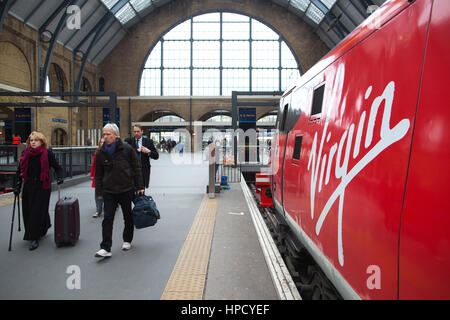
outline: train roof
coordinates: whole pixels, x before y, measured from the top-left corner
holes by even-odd
[[[284,96],[291,92],[295,87],[299,87],[307,82],[322,70],[349,51],[359,43],[368,37],[374,32],[379,29],[411,4],[410,0],[388,0],[377,10],[356,28],[339,43],[317,63],[303,75],[301,77],[296,84],[286,90]]]

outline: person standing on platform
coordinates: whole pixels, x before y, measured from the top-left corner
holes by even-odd
[[[120,134],[119,129],[116,124],[109,123],[104,126],[103,131],[104,144],[97,153],[95,169],[95,191],[98,199],[103,199],[104,203],[104,218],[102,224],[102,241],[100,245],[101,249],[96,252],[95,256],[100,258],[111,257],[112,235],[114,218],[116,210],[117,204],[121,205],[124,221],[123,241],[122,250],[130,250],[134,232],[134,228],[131,204],[136,190],[138,194],[144,194],[144,189],[141,171],[141,165],[136,153],[134,152],[132,147],[125,143],[120,139]]]
[[[156,160],[160,157],[155,147],[152,139],[144,138],[143,133],[142,127],[139,125],[135,125],[133,128],[134,137],[126,139],[125,141],[132,146],[137,153],[140,160],[141,160],[142,174],[143,179],[145,188],[149,188],[151,169],[150,158]]]
[[[97,154],[104,142],[104,138],[101,138],[98,143],[98,146],[94,155],[94,156],[91,169],[90,176],[92,180],[92,184],[91,187],[95,189],[95,166]],[[96,205],[96,211],[94,215],[93,214],[93,218],[96,218],[102,215],[103,209],[103,199],[100,199],[94,194],[95,201]]]
[[[63,183],[63,170],[57,161],[54,154],[48,147],[46,138],[41,132],[33,131],[28,138],[26,142],[26,147],[21,156],[16,176],[16,183],[14,191],[15,195],[19,195],[22,184],[22,178],[24,182],[22,199],[23,217],[25,229],[24,240],[32,241],[28,250],[35,250],[39,245],[39,241],[47,232],[51,225],[49,211],[49,206],[51,190],[51,185],[50,168],[54,168],[56,172],[58,185]]]

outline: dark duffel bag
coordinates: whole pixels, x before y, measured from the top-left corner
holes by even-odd
[[[155,202],[151,196],[142,195],[138,195],[133,199],[134,206],[132,210],[133,221],[136,228],[137,229],[145,228],[151,226],[155,225],[158,219],[160,219],[160,214],[156,206]]]

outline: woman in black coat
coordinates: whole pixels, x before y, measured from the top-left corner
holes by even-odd
[[[58,163],[52,151],[47,149],[47,141],[44,135],[39,132],[33,131],[28,138],[26,142],[26,147],[21,156],[19,166],[17,172],[17,181],[14,192],[19,195],[22,184],[22,178],[24,182],[22,198],[23,216],[25,229],[24,240],[32,241],[29,250],[33,250],[38,247],[40,238],[46,235],[47,231],[51,226],[49,211],[49,206],[51,190],[51,185],[50,168],[53,167],[56,172],[58,185],[63,183],[63,169]]]

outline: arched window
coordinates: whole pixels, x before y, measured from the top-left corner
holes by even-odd
[[[260,124],[265,123],[275,123],[277,118],[277,117],[276,113],[275,115],[267,115],[261,118],[257,121],[257,124],[262,123]]]
[[[142,71],[139,92],[142,96],[229,96],[233,90],[242,91],[281,91],[287,89],[290,84],[300,77],[299,67],[296,59],[281,35],[269,27],[255,19],[245,15],[225,12],[219,12],[199,15],[185,21],[175,27],[165,34],[157,44],[151,50]]]
[[[166,116],[163,116],[154,121],[155,122],[184,122],[186,121],[182,118],[178,116],[170,115]]]
[[[57,128],[53,131],[51,141],[52,142],[52,146],[62,146],[67,145],[68,136],[65,130],[61,128]]]
[[[45,85],[45,92],[50,92],[50,80],[48,75],[47,74]]]
[[[206,122],[231,122],[232,120],[231,116],[225,115],[215,115],[217,116],[212,116],[212,117],[206,120]]]

